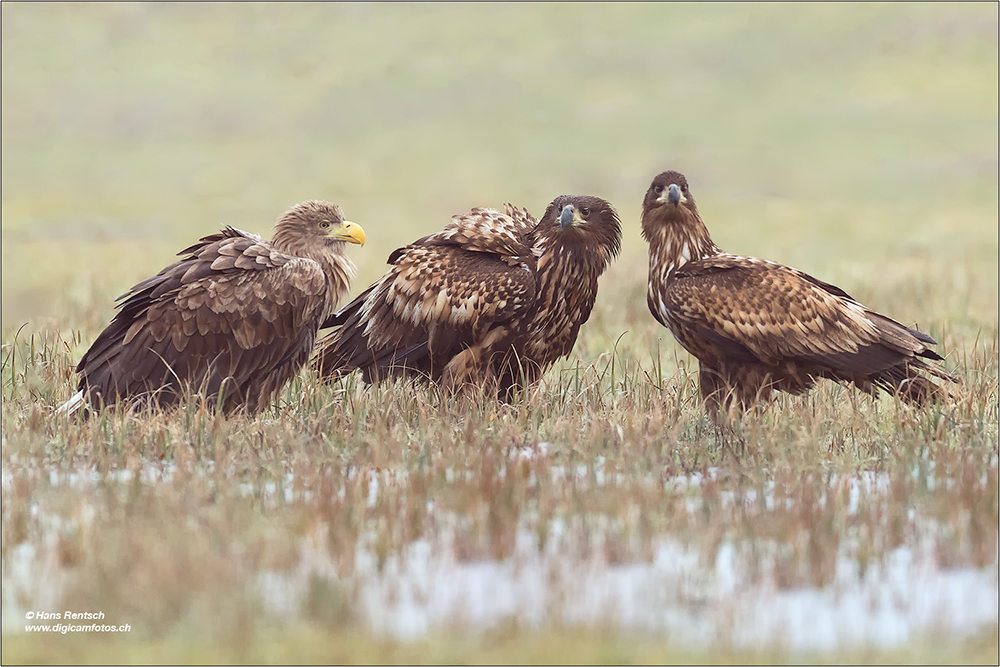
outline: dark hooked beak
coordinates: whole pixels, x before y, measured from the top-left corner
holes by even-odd
[[[573,224],[575,208],[572,204],[567,204],[562,210],[560,217],[560,224],[563,229]]]
[[[675,205],[679,204],[682,198],[682,194],[680,188],[675,184],[671,184],[668,189],[668,202]]]

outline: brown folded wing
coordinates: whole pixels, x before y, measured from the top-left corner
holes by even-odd
[[[481,341],[492,331],[491,342],[500,343],[502,326],[530,310],[535,298],[535,261],[526,237],[534,222],[527,213],[508,206],[506,215],[490,209],[473,209],[468,215],[456,216],[444,230],[423,238],[390,254],[390,271],[336,315],[340,328],[321,342],[315,365],[322,375],[362,368],[369,380],[381,377],[388,368],[399,365],[437,377],[449,360],[464,349]]]
[[[841,290],[793,269],[771,262],[731,255],[720,255],[688,263],[678,270],[675,279],[660,297],[667,307],[680,341],[697,356],[743,359],[775,366],[789,360],[804,362],[847,375],[877,373],[914,357],[941,359],[933,349],[934,341],[929,337],[864,307]]]
[[[323,271],[316,261],[282,254],[256,236],[229,227],[180,252],[184,258],[137,285],[119,299],[121,310],[80,362],[81,389],[89,387],[92,399],[111,403],[125,396],[157,393],[160,403],[176,401],[185,387],[214,399],[221,394],[225,408],[246,406],[255,411],[261,409],[308,358],[324,303],[326,285]]]

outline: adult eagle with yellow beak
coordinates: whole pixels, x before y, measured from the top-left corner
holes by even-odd
[[[271,242],[230,226],[179,252],[184,258],[138,284],[120,298],[119,312],[84,355],[78,366],[79,392],[59,410],[65,414],[88,404],[97,408],[124,401],[148,400],[161,406],[177,403],[188,392],[199,395],[228,412],[242,410],[253,415],[268,407],[276,394],[309,360],[320,324],[332,314],[347,292],[356,268],[345,252],[345,243],[364,244],[365,236],[361,226],[346,220],[340,207],[320,200],[297,204],[278,219]]]

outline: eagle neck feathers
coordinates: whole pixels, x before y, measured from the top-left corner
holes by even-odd
[[[722,250],[712,240],[707,228],[696,211],[691,211],[664,206],[644,213],[642,228],[643,235],[650,245],[649,252],[649,290],[666,288],[676,277],[676,271],[690,262],[722,254]]]
[[[598,280],[608,266],[614,250],[602,244],[595,245],[567,240],[564,234],[550,234],[538,229],[538,236],[532,251],[537,257],[537,286],[534,313],[528,326],[526,348],[528,358],[544,368],[572,350],[581,325],[588,320],[596,296]]]
[[[326,239],[319,242],[305,242],[301,239],[290,234],[286,237],[279,228],[275,234],[271,245],[276,250],[291,256],[316,261],[322,270],[326,285],[326,291],[323,315],[323,319],[334,314],[337,304],[348,294],[350,282],[356,273],[355,265],[344,251],[345,242]]]

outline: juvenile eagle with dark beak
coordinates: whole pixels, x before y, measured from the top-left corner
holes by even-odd
[[[770,399],[773,390],[799,394],[811,388],[819,378],[852,383],[869,394],[881,389],[918,404],[947,393],[922,372],[950,382],[956,380],[934,362],[942,360],[931,337],[865,307],[840,289],[790,267],[757,258],[728,254],[715,245],[699,214],[685,176],[672,170],[655,176],[643,202],[642,233],[649,244],[648,305],[651,312],[700,363],[700,390],[712,415],[738,401],[744,407]]]
[[[466,214],[454,216],[448,227],[391,253],[388,272],[327,323],[340,327],[322,341],[314,364],[324,377],[360,369],[366,382],[376,382],[394,375],[420,377],[453,389],[469,384],[493,383],[502,399],[509,399],[516,390],[534,384],[554,361],[571,352],[580,328],[588,319],[598,291],[598,278],[620,251],[620,219],[610,203],[596,197],[564,195],[555,199],[538,221],[525,210],[507,204],[504,212],[478,207]]]

